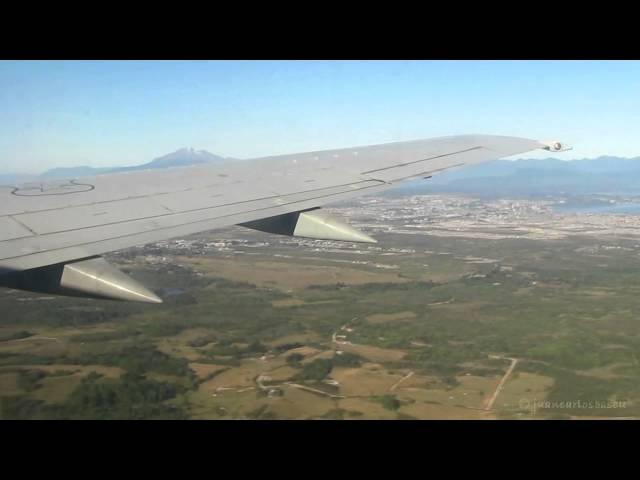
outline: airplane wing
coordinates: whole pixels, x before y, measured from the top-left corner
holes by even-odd
[[[198,166],[120,173],[52,182],[0,187],[0,284],[13,288],[69,294],[147,301],[160,301],[156,296],[99,258],[104,253],[237,224],[269,232],[308,237],[358,241],[375,241],[366,235],[317,210],[324,205],[392,188],[403,180],[427,176],[473,164],[539,149],[561,151],[567,148],[558,142],[547,143],[523,138],[496,136],[468,135],[268,157],[231,163],[219,166]]]

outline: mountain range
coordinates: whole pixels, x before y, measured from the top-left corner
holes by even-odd
[[[553,195],[590,195],[595,194],[640,195],[640,158],[624,158],[609,156],[602,156],[597,158],[567,161],[551,158],[541,159],[499,160],[471,166],[437,175],[430,179],[411,182],[391,192],[391,194],[444,193],[462,193],[488,197],[535,197]]]
[[[234,159],[213,154],[204,150],[195,150],[192,148],[183,148],[176,151],[160,157],[141,165],[125,167],[108,167],[98,168],[87,166],[67,167],[55,168],[38,175],[6,174],[0,175],[0,184],[4,184],[52,179],[63,178],[73,178],[100,175],[100,174],[153,169],[159,169],[184,166],[202,164],[218,164]]]
[[[192,148],[183,148],[176,151],[155,159],[147,163],[141,165],[126,167],[97,168],[85,166],[57,168],[49,170],[41,175],[44,178],[52,178],[90,176],[108,173],[156,169],[176,167],[209,163],[221,163],[228,159],[211,153],[204,150],[195,150]]]

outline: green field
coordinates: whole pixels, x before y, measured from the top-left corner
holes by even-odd
[[[511,240],[476,240],[389,234],[378,236],[380,244],[412,248],[416,252],[393,256],[336,254],[313,258],[293,246],[255,249],[255,255],[215,254],[210,256],[170,257],[174,265],[150,265],[134,257],[122,268],[166,296],[165,304],[157,306],[61,298],[4,290],[0,294],[0,418],[141,419],[164,418],[180,419],[279,418],[313,419],[418,418],[565,418],[640,417],[640,255],[634,240],[578,238],[551,241]],[[392,270],[329,260],[362,258],[398,267]],[[519,360],[490,409],[486,407],[510,364],[509,357]],[[603,245],[625,247],[620,249],[602,249]]]

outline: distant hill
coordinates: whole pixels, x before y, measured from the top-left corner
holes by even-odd
[[[214,163],[221,163],[230,159],[219,156],[203,150],[196,150],[187,148],[183,148],[163,156],[141,165],[126,167],[97,168],[86,166],[59,168],[52,169],[42,174],[41,177],[46,179],[55,178],[64,178],[92,176],[109,173],[168,168],[192,165]]]
[[[392,191],[389,195],[398,195],[424,193],[462,193],[494,197],[516,196],[521,197],[556,195],[560,194],[571,195],[608,194],[640,195],[640,158],[626,158],[603,156],[593,159],[566,161],[551,158],[545,159],[498,160],[436,175],[430,179],[413,182]]]
[[[119,170],[115,168],[97,168],[86,166],[81,166],[77,167],[66,167],[56,168],[46,171],[37,178],[43,178],[47,179],[52,178],[67,178],[86,177],[98,175]]]
[[[229,159],[216,155],[204,150],[198,150],[183,148],[167,155],[157,158],[146,164],[139,167],[132,167],[137,169],[150,168],[164,168],[191,165],[218,162],[222,162]]]

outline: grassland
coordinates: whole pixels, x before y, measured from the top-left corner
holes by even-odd
[[[131,274],[165,295],[166,303],[155,306],[60,298],[4,290],[0,292],[0,418],[191,418],[198,419],[267,418],[323,419],[414,418],[565,418],[640,417],[640,251],[632,240],[577,237],[558,241],[456,239],[426,236],[385,234],[378,237],[381,245],[401,245],[414,251],[390,257],[379,250],[369,254],[314,255],[291,246],[257,250],[251,256],[229,253],[206,256],[174,256],[168,265],[149,265],[138,257],[123,265]],[[510,365],[509,358],[519,359],[490,411],[485,407]],[[336,263],[335,259],[371,259],[369,264]],[[391,263],[398,268],[391,270],[374,266]]]

